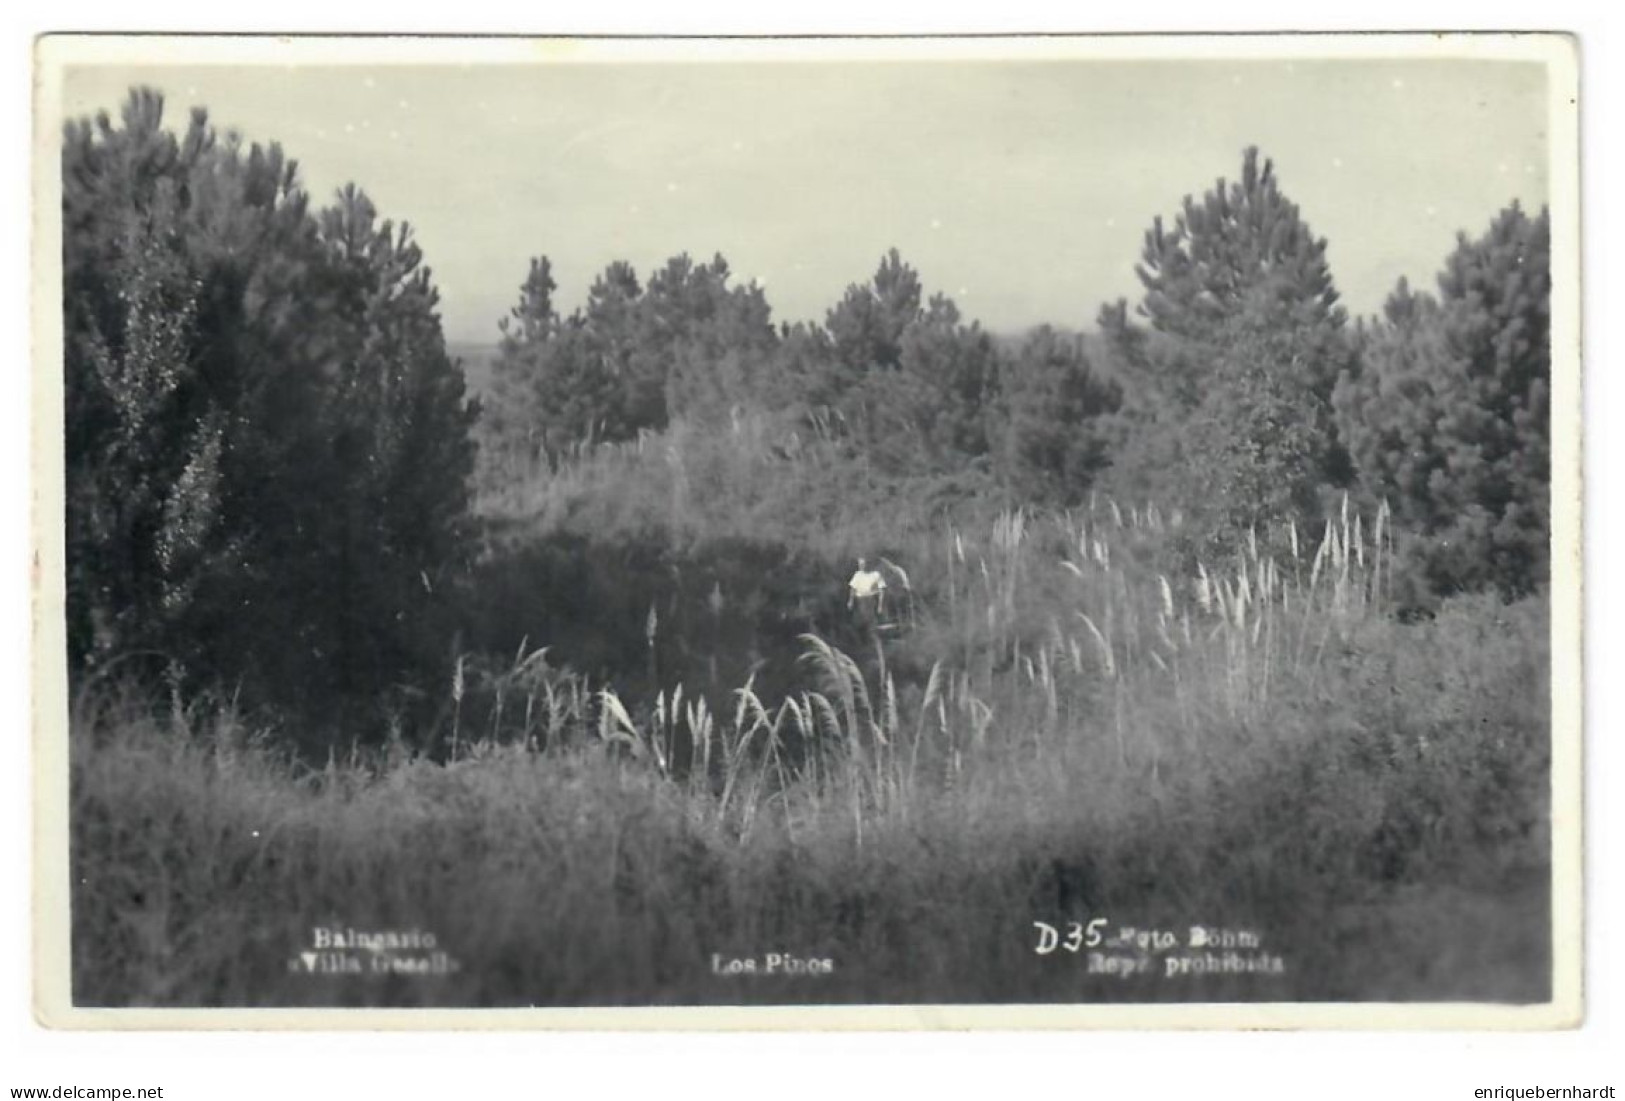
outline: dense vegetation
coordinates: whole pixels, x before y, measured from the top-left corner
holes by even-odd
[[[313,212],[284,153],[217,136],[199,111],[178,138],[162,128],[162,99],[154,92],[133,93],[118,127],[105,118],[70,124],[64,137],[63,182],[68,611],[71,660],[80,669],[136,657],[185,692],[224,688],[251,704],[349,720],[390,684],[420,682],[431,667],[417,626],[440,619],[435,586],[467,558],[473,410],[464,400],[462,374],[446,355],[431,278],[407,226],[382,221],[362,191],[347,187],[329,208]]]
[[[200,112],[180,136],[163,130],[158,95],[134,93],[122,119],[71,124],[63,152],[76,994],[88,1002],[500,1004],[647,1001],[1546,997],[1548,221],[1512,206],[1449,257],[1435,298],[1399,285],[1381,318],[1347,321],[1319,240],[1259,154],[1144,238],[1141,301],[1101,306],[1097,333],[988,334],[892,250],[817,323],[775,324],[761,287],[732,285],[727,260],[675,257],[646,277],[616,261],[564,317],[548,259],[533,258],[501,335],[482,409],[440,334],[434,286],[415,244],[352,187],[314,213],[283,153],[216,135]],[[1031,922],[1105,913],[1129,925],[1207,921],[1257,928],[1289,962],[1284,978],[1105,981],[1032,951]],[[456,978],[355,983],[289,973],[288,956],[320,925],[432,929],[465,966]],[[748,985],[709,975],[710,954],[782,948],[839,958],[830,982]],[[878,631],[848,614],[843,583],[860,554],[885,573],[891,601]]]

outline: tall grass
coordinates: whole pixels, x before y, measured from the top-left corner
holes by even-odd
[[[722,700],[674,682],[633,700],[522,645],[510,658],[458,657],[450,725],[429,755],[405,742],[312,768],[284,756],[227,707],[153,705],[104,685],[84,692],[72,718],[75,991],[85,1004],[611,1004],[681,1002],[1413,999],[1543,999],[1547,980],[1547,668],[1543,603],[1456,599],[1429,621],[1404,624],[1385,614],[1389,519],[1338,512],[1313,536],[1293,528],[1253,532],[1233,559],[1178,572],[1164,551],[1174,518],[1104,500],[1068,514],[1003,513],[977,528],[921,525],[886,564],[908,609],[897,629],[848,646],[806,635],[797,691],[764,700],[751,679]],[[1090,975],[1080,957],[1037,955],[1032,924],[1100,917],[1141,928],[1219,924],[1256,930],[1287,965],[1282,976],[1212,975],[1177,983]],[[317,925],[431,929],[462,968],[449,976],[371,981],[290,973],[287,963]],[[713,973],[713,953],[828,956],[836,972],[821,978],[741,980]]]

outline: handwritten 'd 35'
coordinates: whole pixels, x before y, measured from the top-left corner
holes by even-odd
[[[1032,922],[1038,934],[1035,950],[1038,955],[1048,955],[1060,949],[1073,953],[1100,946],[1104,942],[1105,931],[1109,926],[1109,919],[1101,917],[1084,922],[1076,921],[1068,922],[1062,927],[1039,921]]]

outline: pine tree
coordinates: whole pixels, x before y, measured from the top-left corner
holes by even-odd
[[[685,253],[673,258],[651,278],[643,306],[645,320],[639,362],[649,364],[638,372],[662,379],[666,414],[706,422],[725,421],[736,407],[758,401],[763,368],[770,362],[778,343],[765,294],[757,284],[729,287],[731,271],[720,253],[708,264],[696,265]]]
[[[1385,305],[1383,317],[1364,329],[1360,361],[1339,383],[1335,405],[1366,493],[1389,501],[1413,572],[1411,599],[1489,587],[1511,596],[1542,588],[1549,572],[1550,226],[1546,209],[1533,219],[1513,202],[1477,240],[1462,234],[1438,278],[1438,296],[1414,292],[1403,279]]]
[[[1067,338],[1045,325],[1029,335],[1017,353],[1006,361],[1001,372],[1001,413],[998,429],[997,466],[1002,484],[1016,499],[1065,506],[1084,501],[1100,473],[1108,467],[1117,431],[1116,417],[1123,398],[1121,387],[1095,370],[1077,337]]]
[[[447,354],[436,311],[439,298],[408,225],[381,221],[367,196],[351,184],[317,217],[318,233],[345,306],[330,318],[343,350],[322,405],[331,469],[341,472],[347,505],[341,512],[328,512],[319,552],[302,559],[319,566],[305,591],[312,596],[325,591],[338,617],[333,666],[340,679],[361,687],[404,679],[416,662],[434,659],[436,649],[414,652],[424,641],[411,632],[387,629],[383,625],[423,623],[437,582],[443,585],[467,535],[465,516],[473,456],[469,432],[475,412],[465,402],[463,378]]]
[[[864,373],[879,368],[897,368],[901,363],[903,334],[921,315],[922,289],[917,271],[903,262],[898,249],[891,248],[868,283],[849,285],[841,301],[827,312],[825,326],[831,337],[837,361],[845,367],[854,381]]]
[[[633,267],[619,260],[607,267],[592,283],[586,305],[561,322],[540,323],[543,336],[530,342],[503,343],[503,371],[515,396],[504,416],[539,454],[554,459],[584,442],[629,440],[641,429],[665,424],[663,377],[639,378],[637,372],[639,305],[644,291]],[[527,312],[536,297],[533,282],[537,269],[535,261],[515,312]]]
[[[853,284],[826,317],[827,343],[802,342],[794,370],[810,408],[827,408],[852,442],[885,472],[902,475],[962,472],[984,458],[990,451],[988,419],[998,392],[997,356],[990,337],[975,324],[964,324],[955,302],[940,293],[926,298],[918,273],[893,248],[884,257],[868,284]]]
[[[1313,509],[1321,488],[1346,483],[1350,470],[1331,414],[1330,395],[1349,355],[1344,316],[1325,256],[1326,241],[1314,237],[1297,208],[1281,191],[1272,164],[1248,148],[1238,181],[1219,180],[1199,201],[1187,196],[1171,230],[1157,217],[1145,237],[1138,274],[1145,293],[1137,311],[1148,327],[1132,322],[1123,303],[1102,311],[1101,325],[1126,376],[1128,418],[1137,437],[1124,448],[1113,478],[1118,488],[1184,511],[1198,543],[1215,549],[1231,544],[1250,526]]]
[[[177,676],[240,687],[246,699],[299,708],[414,676],[412,636],[431,612],[421,595],[455,565],[466,511],[471,447],[461,373],[445,355],[430,277],[406,229],[378,223],[366,197],[351,188],[318,220],[281,150],[218,137],[200,110],[179,139],[162,129],[162,96],[144,89],[131,94],[119,126],[104,116],[67,125],[63,152],[65,379],[70,655],[76,665],[131,651],[158,652]]]
[[[944,295],[933,294],[921,316],[903,332],[899,369],[919,381],[925,396],[913,409],[913,415],[920,423],[929,461],[938,469],[953,471],[988,454],[990,447],[990,420],[999,393],[1000,375],[997,355],[991,337],[975,323],[963,324],[958,306]]]
[[[235,604],[253,540],[243,524],[245,476],[277,460],[279,447],[296,446],[309,409],[297,382],[314,374],[281,353],[285,339],[307,321],[302,304],[281,294],[278,283],[304,270],[310,239],[304,198],[294,185],[294,169],[275,146],[243,152],[234,139],[222,144],[197,110],[179,141],[162,128],[163,100],[153,89],[137,89],[125,103],[119,127],[105,115],[66,124],[63,149],[65,442],[70,650],[76,662],[136,651],[161,653],[178,669],[198,664]],[[243,338],[249,312],[261,322],[255,342]],[[273,270],[264,260],[279,251],[286,261]]]
[[[520,289],[519,301],[499,324],[503,347],[525,347],[545,343],[557,329],[559,321],[552,299],[558,286],[552,275],[551,260],[545,256],[531,258],[528,274]]]
[[[482,438],[481,459],[490,480],[503,481],[526,474],[544,454],[544,421],[539,411],[538,380],[548,351],[562,324],[552,301],[557,288],[548,256],[531,258],[528,274],[520,289],[518,301],[499,323],[500,341],[492,369],[493,400],[481,413]]]

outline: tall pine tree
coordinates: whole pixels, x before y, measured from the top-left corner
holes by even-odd
[[[817,399],[806,404],[828,407],[851,441],[885,472],[897,475],[956,474],[978,467],[991,451],[989,422],[997,397],[999,378],[996,350],[990,337],[974,323],[965,324],[955,303],[943,294],[926,295],[918,273],[891,248],[868,283],[851,285],[826,318],[827,341],[816,345],[802,342],[796,375]],[[826,356],[807,370],[806,352],[816,347]]]
[[[317,219],[281,150],[219,137],[199,110],[178,137],[164,129],[162,96],[140,89],[125,103],[120,126],[105,116],[67,124],[62,151],[69,653],[76,666],[134,652],[160,655],[174,675],[238,687],[247,699],[317,711],[341,698],[358,699],[422,672],[420,638],[459,556],[472,454],[462,376],[445,354],[430,277],[406,229],[376,222],[370,202],[352,188]]]
[[[1438,296],[1415,292],[1402,280],[1386,304],[1383,317],[1365,330],[1360,362],[1339,382],[1336,409],[1367,494],[1390,501],[1411,572],[1412,599],[1486,587],[1514,596],[1544,587],[1549,573],[1550,389],[1550,228],[1547,210],[1532,218],[1515,203],[1502,211],[1483,235],[1471,240],[1463,233],[1438,278]]]
[[[1350,470],[1331,415],[1331,393],[1349,355],[1344,316],[1325,256],[1326,242],[1313,236],[1298,208],[1281,190],[1272,163],[1249,148],[1237,181],[1220,180],[1198,200],[1187,196],[1171,228],[1158,217],[1147,231],[1137,272],[1145,292],[1137,311],[1145,325],[1131,319],[1123,303],[1102,310],[1101,324],[1125,378],[1131,434],[1113,473],[1116,489],[1182,510],[1199,544],[1211,550],[1229,546],[1252,525],[1312,510],[1323,486],[1345,484]]]

